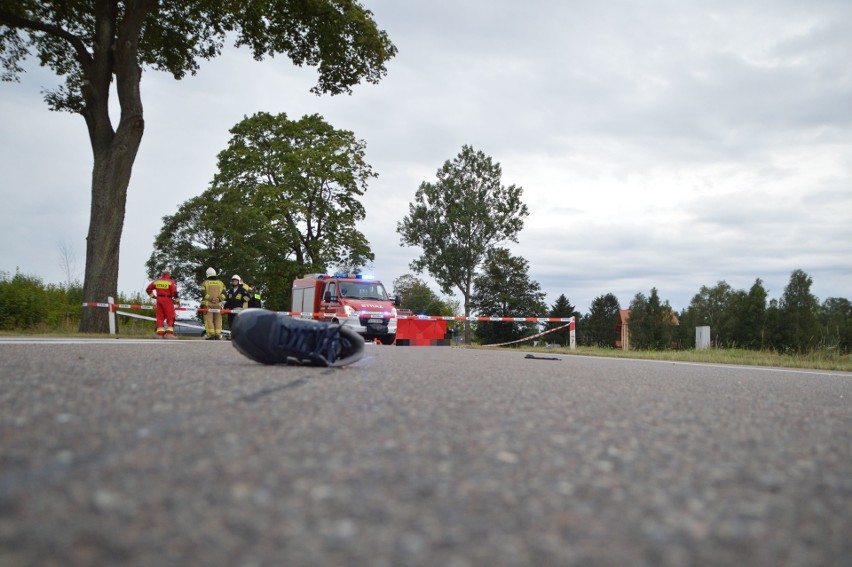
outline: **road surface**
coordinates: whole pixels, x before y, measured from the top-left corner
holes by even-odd
[[[679,566],[683,565],[852,566],[852,374],[697,365],[556,355],[557,360],[528,359],[519,351],[368,345],[366,358],[345,369],[270,367],[248,361],[226,341],[80,340],[40,341],[0,340],[0,565],[146,565],[263,566],[268,565],[473,566],[486,565]]]

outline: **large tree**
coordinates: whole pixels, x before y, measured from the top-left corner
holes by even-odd
[[[713,287],[701,286],[699,293],[693,297],[687,310],[687,317],[689,321],[688,327],[703,326],[710,326],[712,339],[715,345],[720,347],[729,344],[733,330],[735,312],[732,308],[732,301],[735,293],[732,287],[722,279]]]
[[[717,347],[726,348],[760,348],[763,342],[767,292],[762,285],[762,281],[758,278],[747,293],[745,290],[735,290],[724,281],[720,281],[713,287],[702,286],[698,294],[693,297],[688,308],[680,313],[680,326],[677,332],[682,345],[691,348],[695,346],[695,326],[710,326],[713,344]]]
[[[594,299],[591,305],[589,315],[583,319],[584,326],[579,334],[584,338],[583,342],[591,346],[606,348],[613,348],[620,339],[618,328],[621,307],[617,298],[614,294],[608,293]]]
[[[783,330],[783,315],[779,306],[779,301],[776,299],[771,299],[768,304],[765,314],[764,323],[764,330],[763,345],[782,353],[787,347],[784,341]]]
[[[325,272],[329,265],[361,266],[375,259],[366,238],[354,225],[366,215],[361,200],[369,180],[377,176],[364,159],[365,143],[349,131],[335,129],[318,115],[311,115],[292,122],[285,114],[257,113],[235,125],[227,148],[218,154],[218,172],[207,192],[182,204],[177,214],[165,218],[163,228],[154,243],[155,250],[147,264],[150,277],[169,264],[179,284],[195,290],[207,266],[225,269],[261,286],[270,308],[282,309],[287,304],[292,279],[308,272]]]
[[[737,303],[736,314],[736,326],[733,333],[732,340],[733,345],[753,349],[758,349],[764,347],[765,324],[768,294],[761,279],[757,278],[741,302]]]
[[[800,269],[796,269],[791,274],[789,282],[785,288],[780,300],[779,307],[784,320],[781,329],[781,336],[785,347],[798,352],[806,352],[818,344],[821,336],[819,320],[820,306],[818,299],[810,292],[813,279]]]
[[[631,348],[653,350],[666,350],[672,346],[672,340],[675,334],[673,327],[677,321],[668,301],[661,301],[656,288],[652,288],[650,295],[646,297],[642,292],[636,294],[630,305],[630,313],[628,321]]]
[[[453,316],[453,311],[451,305],[444,301],[421,279],[411,274],[406,274],[393,280],[393,293],[401,296],[401,307],[411,310],[413,314],[438,316]]]
[[[0,60],[4,80],[15,80],[23,70],[22,63],[34,49],[41,63],[65,79],[63,85],[45,94],[50,109],[83,115],[88,129],[93,156],[91,208],[85,264],[84,301],[95,302],[117,294],[119,247],[125,216],[127,189],[144,130],[143,106],[140,88],[143,68],[170,72],[177,80],[198,69],[200,59],[211,59],[220,53],[226,39],[233,39],[237,46],[248,46],[256,60],[277,54],[285,54],[297,65],[317,66],[320,77],[313,93],[348,93],[359,81],[378,82],[386,73],[385,63],[397,52],[384,31],[377,28],[371,13],[354,0],[271,0],[250,3],[227,0],[185,0],[177,3],[152,0],[69,0],[61,2],[38,2],[31,0],[1,0],[0,5]],[[105,311],[85,309],[79,328],[86,333],[107,330]],[[120,112],[117,125],[112,122],[109,110],[113,84]]]
[[[544,302],[545,293],[541,291],[539,283],[529,278],[529,263],[524,258],[512,255],[506,248],[492,248],[486,255],[482,271],[474,277],[474,292],[471,299],[471,306],[479,316],[508,317],[542,317],[548,308]],[[538,323],[514,322],[480,322],[476,324],[476,337],[484,344],[493,344],[513,341],[538,332]]]
[[[549,318],[564,318],[575,317],[575,322],[580,319],[580,314],[570,302],[568,298],[563,294],[560,295],[552,306],[548,314]],[[552,342],[566,346],[570,345],[570,328],[566,327],[553,332],[547,336],[548,342]],[[545,330],[548,330],[563,327],[567,323],[557,322],[550,322],[545,325]]]
[[[837,347],[840,353],[847,354],[852,343],[852,303],[848,298],[830,297],[824,301],[821,307],[821,323],[823,325],[824,343],[829,348]]]
[[[529,213],[527,207],[521,200],[522,188],[515,185],[506,186],[502,184],[502,168],[484,153],[465,145],[455,159],[446,161],[438,171],[436,183],[422,182],[415,195],[415,201],[409,205],[409,214],[396,226],[403,246],[416,246],[422,248],[422,254],[409,266],[417,272],[427,271],[441,287],[443,293],[450,294],[454,288],[460,291],[464,305],[465,317],[470,315],[473,280],[488,251],[507,241],[517,242],[517,235],[521,230]],[[466,324],[466,340],[469,338]]]

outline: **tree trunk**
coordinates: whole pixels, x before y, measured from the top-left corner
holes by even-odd
[[[140,95],[141,68],[138,62],[138,40],[145,17],[157,4],[149,0],[135,3],[127,9],[122,21],[118,23],[117,3],[102,3],[98,5],[103,12],[98,15],[99,25],[93,59],[81,61],[87,80],[83,87],[84,105],[82,113],[86,121],[93,153],[92,198],[83,294],[85,302],[106,302],[108,296],[117,296],[120,243],[125,216],[127,192],[133,164],[136,158],[144,130],[143,108]],[[105,309],[84,307],[79,331],[94,333],[108,331],[108,313]],[[113,130],[109,112],[109,93],[113,76],[121,113],[118,128]]]
[[[117,297],[120,242],[125,218],[127,192],[132,169],[141,141],[145,123],[141,115],[134,119],[124,121],[108,143],[93,141],[94,162],[92,176],[92,199],[89,229],[87,239],[84,287],[84,302],[106,303],[108,296]],[[81,318],[80,333],[108,333],[108,313],[106,309],[85,307]]]

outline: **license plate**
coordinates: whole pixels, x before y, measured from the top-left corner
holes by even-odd
[[[368,322],[374,324],[382,324],[383,322],[383,320],[379,318],[370,318]]]

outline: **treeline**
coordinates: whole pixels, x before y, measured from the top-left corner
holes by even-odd
[[[631,311],[628,320],[630,348],[637,349],[695,348],[695,327],[710,326],[712,346],[720,348],[739,348],[803,353],[819,349],[831,349],[846,355],[852,343],[852,302],[845,298],[832,297],[821,302],[811,292],[812,278],[799,269],[793,271],[781,297],[777,299],[770,299],[761,279],[757,278],[749,290],[736,290],[723,280],[712,287],[702,286],[687,308],[676,314],[667,301],[662,301],[655,287],[647,297],[638,292],[627,308]],[[615,295],[607,294],[594,299],[589,313],[579,319],[577,329],[578,345],[612,347],[622,338],[619,331],[621,307]]]
[[[758,278],[748,290],[736,290],[723,280],[712,287],[702,286],[686,308],[676,313],[667,301],[660,298],[656,287],[648,295],[637,293],[626,308],[630,310],[629,323],[630,348],[643,350],[690,349],[695,347],[695,327],[710,326],[713,347],[770,350],[785,353],[800,353],[823,349],[848,354],[852,345],[852,303],[848,298],[831,297],[821,302],[811,292],[812,278],[799,269],[793,271],[780,299],[768,299],[768,292]],[[587,314],[579,314],[563,293],[548,310],[538,283],[528,278],[528,265],[520,261],[513,272],[497,269],[508,263],[519,262],[519,258],[497,254],[490,261],[494,264],[478,282],[473,299],[481,315],[507,317],[576,317],[576,339],[578,345],[614,348],[620,339],[621,306],[615,294],[608,293],[594,299]],[[45,284],[36,276],[0,272],[0,330],[76,330],[82,313],[83,291],[81,283]],[[393,282],[394,292],[403,295],[403,305],[416,313],[446,315],[457,314],[461,307],[457,301],[441,299],[421,280],[408,273]],[[540,332],[540,327],[533,323],[481,323],[474,326],[475,341],[485,344],[516,340]],[[546,342],[568,345],[570,331],[565,328],[547,335]],[[145,303],[141,293],[116,298],[118,303]],[[547,323],[546,328],[560,327],[561,323]]]
[[[695,349],[695,327],[709,326],[712,347],[776,351],[782,353],[801,353],[824,349],[847,355],[852,344],[852,303],[849,299],[832,297],[821,302],[811,292],[812,278],[800,269],[794,270],[780,298],[770,300],[762,281],[757,278],[749,290],[737,290],[722,280],[712,287],[702,286],[686,308],[678,312],[652,288],[649,294],[637,293],[627,305],[622,306],[615,294],[607,293],[594,299],[587,314],[580,314],[563,293],[549,308],[538,283],[529,276],[529,263],[498,248],[489,253],[481,273],[475,279],[470,301],[475,313],[482,316],[576,318],[576,340],[578,345],[614,348],[622,342],[621,310],[630,310],[627,320],[629,349],[646,350]],[[433,315],[458,314],[460,306],[439,299],[421,279],[409,274],[393,282],[395,292],[403,296],[403,306],[416,312]],[[541,332],[541,326],[535,323],[482,322],[473,325],[473,341],[482,344],[493,344],[520,340]],[[563,328],[547,334],[542,340],[552,344],[569,345],[570,329]],[[545,324],[546,331],[562,327],[562,323],[554,322]]]

